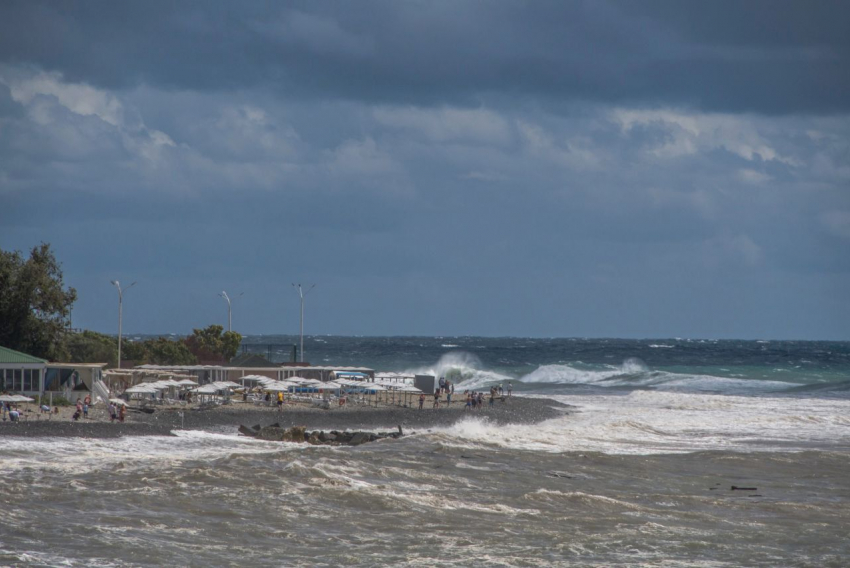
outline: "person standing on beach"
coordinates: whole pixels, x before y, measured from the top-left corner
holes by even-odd
[[[110,402],[108,407],[108,411],[110,416],[110,422],[113,424],[116,418],[116,408],[114,403]]]
[[[510,381],[508,384],[508,397],[511,397],[512,391],[512,384]]]
[[[119,420],[122,424],[125,420],[126,412],[126,405],[121,405],[119,411]]]
[[[283,393],[279,390],[277,397],[277,401],[278,411],[281,412],[284,399]]]
[[[451,391],[447,389],[446,400],[447,398],[447,404],[446,402],[447,407],[450,406],[451,403],[452,393]]]
[[[424,403],[425,399],[425,394],[423,393],[421,393],[419,399],[419,409],[422,410],[423,408]]]
[[[434,399],[433,408],[437,409],[439,408],[440,396],[440,391],[438,390],[434,395]]]

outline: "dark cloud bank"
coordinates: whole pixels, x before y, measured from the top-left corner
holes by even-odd
[[[117,310],[109,279],[140,280],[126,300],[125,328],[142,332],[180,332],[227,317],[219,289],[247,292],[234,307],[234,325],[249,333],[293,332],[297,325],[297,302],[291,281],[318,281],[308,307],[308,331],[320,333],[850,338],[850,118],[849,11],[844,3],[741,2],[497,2],[221,3],[7,2],[0,5],[0,247],[24,249],[42,240],[53,242],[80,297],[74,324],[111,332]]]

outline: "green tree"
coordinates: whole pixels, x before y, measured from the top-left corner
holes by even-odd
[[[43,243],[31,249],[29,258],[24,258],[19,251],[8,252],[0,250],[0,334],[0,345],[36,356],[54,360],[63,354],[63,335],[69,323],[70,310],[76,298],[76,291],[72,288],[65,288],[61,267],[55,258],[49,244]]]
[[[211,325],[203,329],[194,329],[192,335],[186,338],[185,343],[190,351],[200,360],[209,360],[220,359],[229,360],[233,358],[238,351],[242,338],[241,334],[232,331],[224,332],[222,325]]]
[[[228,361],[235,357],[238,351],[242,341],[242,337],[240,333],[229,331],[222,334],[221,343],[221,354]]]
[[[122,342],[122,359],[132,361],[134,361],[137,365],[142,364],[149,363],[150,355],[146,346],[147,342],[145,341],[134,341],[126,339]]]
[[[197,363],[197,358],[189,349],[187,345],[181,341],[173,341],[164,337],[146,340],[144,343],[148,358],[147,362],[152,364],[165,365],[189,365]]]
[[[116,366],[117,358],[117,339],[111,336],[87,330],[80,333],[67,333],[63,342],[63,358],[70,362],[89,363],[95,362],[106,363],[111,367]]]

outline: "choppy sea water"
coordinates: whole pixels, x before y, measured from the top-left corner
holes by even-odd
[[[354,448],[310,447],[242,439],[228,434],[187,431],[172,437],[127,438],[114,440],[0,438],[0,504],[0,564],[65,565],[418,565],[839,566],[850,565],[850,343],[490,339],[470,338],[309,338],[306,346],[313,363],[370,365],[380,370],[427,371],[453,377],[461,390],[511,382],[515,394],[565,402],[575,407],[567,415],[536,425],[492,425],[476,414],[457,424]],[[281,338],[248,338],[261,346]]]

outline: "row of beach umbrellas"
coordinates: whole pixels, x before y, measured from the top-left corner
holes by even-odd
[[[162,390],[170,388],[186,388],[196,386],[196,382],[189,379],[184,379],[177,381],[170,379],[147,383],[141,383],[128,388],[124,392],[127,394],[155,394]]]

